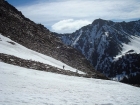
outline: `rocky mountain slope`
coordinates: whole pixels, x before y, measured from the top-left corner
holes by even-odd
[[[83,27],[75,32],[71,34],[55,34],[67,45],[69,45],[73,47],[82,53],[92,64],[95,68],[95,69],[100,71],[110,78],[114,78],[119,80],[123,79],[124,76],[128,77],[131,74],[135,74],[140,73],[140,62],[139,64],[140,56],[139,58],[140,52],[140,20],[136,21],[128,22],[116,22],[100,19],[96,19],[98,20],[93,21],[93,23]],[[131,65],[133,66],[128,66]]]
[[[67,75],[71,76],[75,76],[91,78],[99,78],[106,79],[106,78],[98,73],[91,72],[90,74],[88,73],[87,75],[85,72],[81,72],[81,71],[70,66],[60,61],[48,56],[37,52],[29,49],[23,46],[8,38],[1,35],[0,36],[0,62],[3,62],[15,65],[22,67],[31,69],[44,71],[48,72],[52,72],[54,73]],[[66,66],[63,68],[61,67]]]
[[[93,67],[88,60],[86,60],[84,56],[76,50],[70,46],[67,46],[63,44],[59,38],[58,38],[51,32],[46,28],[43,25],[34,23],[34,22],[27,18],[19,11],[14,7],[7,2],[8,1],[0,0],[0,33],[5,36],[18,43],[30,49],[49,56],[61,61],[68,65],[87,73],[89,73],[102,74],[97,71],[95,71]],[[103,74],[102,76],[104,77]]]

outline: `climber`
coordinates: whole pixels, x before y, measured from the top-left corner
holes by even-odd
[[[63,70],[65,66],[63,64]]]

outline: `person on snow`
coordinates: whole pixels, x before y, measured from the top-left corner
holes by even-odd
[[[63,64],[63,70],[65,66]]]

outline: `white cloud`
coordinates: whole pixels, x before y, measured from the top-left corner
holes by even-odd
[[[79,20],[86,20],[92,22],[94,19],[101,18],[109,20],[129,20],[133,19],[140,18],[140,1],[138,0],[48,0],[39,0],[39,2],[35,3],[32,5],[28,5],[17,7],[23,14],[32,20],[38,23],[42,23],[43,24],[47,27],[52,30],[51,28],[52,24],[53,26],[64,20],[75,19],[72,21]]]
[[[53,25],[52,26],[52,30],[59,33],[70,33],[82,27],[83,26],[90,24],[92,22],[85,20],[80,20],[66,19],[68,20],[63,20],[58,22]]]

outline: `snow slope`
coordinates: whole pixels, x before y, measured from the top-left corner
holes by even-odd
[[[72,76],[68,76],[57,74],[40,71],[28,69],[8,64],[0,62],[0,78],[1,76],[0,83],[0,104],[3,105],[140,105],[140,88],[135,87],[117,82],[106,80],[95,79],[89,78],[76,77]]]
[[[131,40],[131,42],[127,44],[123,43],[121,44],[123,45],[121,53],[115,57],[114,57],[116,61],[119,57],[123,57],[121,56],[126,54],[127,53],[129,52],[127,51],[133,50],[135,51],[130,53],[138,53],[139,55],[140,51],[140,37],[138,36],[130,36],[133,37],[129,40]]]
[[[63,65],[65,65],[65,70],[69,70],[75,72],[76,72],[76,69],[69,66],[63,63],[62,62],[50,57],[34,51],[27,48],[15,42],[8,38],[3,36],[0,33],[0,53],[8,54],[11,55],[24,59],[37,61],[42,62],[42,63],[51,65],[59,68],[62,69]],[[78,71],[78,73],[83,74],[85,73]],[[12,44],[8,42],[12,42],[16,44]]]

